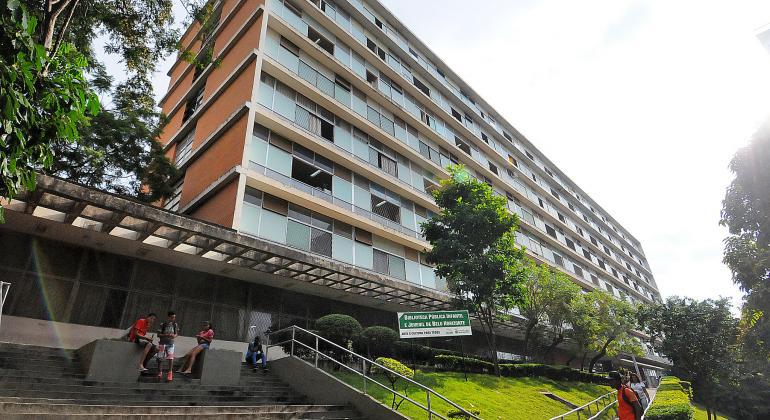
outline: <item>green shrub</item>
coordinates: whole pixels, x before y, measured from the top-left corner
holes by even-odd
[[[649,420],[692,420],[694,415],[694,410],[690,403],[690,397],[682,383],[677,377],[669,376],[662,379],[656,395],[652,405],[646,414],[645,418]],[[686,387],[689,389],[689,382]]]
[[[435,356],[434,360],[436,367],[442,370],[455,371],[462,371],[464,367],[467,371],[475,373],[492,373],[494,370],[494,364],[480,359],[441,354]]]
[[[356,337],[356,350],[361,353],[364,353],[374,358],[383,356],[388,357],[393,356],[393,347],[398,338],[398,333],[392,329],[384,326],[371,326],[364,329],[362,333]]]
[[[379,357],[374,361],[390,370],[383,369],[377,366],[372,367],[372,371],[376,373],[381,370],[382,372],[391,384],[393,391],[398,391],[395,384],[399,381],[400,377],[393,373],[394,372],[409,379],[413,379],[415,374],[414,370],[403,364],[397,360],[390,358]],[[395,393],[392,394],[392,403],[391,408],[398,410],[398,409],[405,399],[401,398],[397,403],[397,398]],[[408,396],[408,384],[404,384],[404,388],[400,391],[405,395]]]
[[[451,410],[447,412],[447,418],[464,418],[468,420],[469,416],[459,410]],[[480,416],[480,411],[478,410],[469,410],[470,413],[476,416]]]
[[[359,322],[354,318],[350,316],[341,314],[331,314],[322,317],[315,321],[316,328],[321,336],[343,347],[347,348],[350,340],[355,336],[361,333],[362,328]]]

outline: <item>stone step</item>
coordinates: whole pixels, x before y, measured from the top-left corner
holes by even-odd
[[[15,375],[7,375],[0,378],[0,384],[7,382],[14,382],[32,384],[43,384],[52,386],[71,385],[118,387],[147,387],[151,388],[158,385],[157,378],[151,375],[142,376],[138,382],[106,382],[88,381],[81,378],[53,378],[42,376],[30,376],[21,372]],[[200,385],[200,380],[181,375],[175,374],[173,383],[163,385],[170,386],[187,387],[191,386],[203,388],[212,388],[223,389],[230,388],[237,389],[245,387],[284,387],[289,385],[276,378],[270,377],[254,380],[242,380],[242,384],[222,386],[223,385]]]
[[[114,420],[157,419],[159,415],[155,414],[88,414],[68,415],[41,413],[27,413],[23,414],[9,413],[3,416],[3,420],[28,420],[32,419],[39,420],[57,420],[61,419],[72,420],[81,420],[100,419],[104,418]],[[355,412],[351,411],[349,416],[344,413],[331,413],[324,411],[319,412],[290,413],[284,412],[268,412],[260,413],[258,418],[268,420],[298,419],[337,420],[364,420]],[[255,414],[242,414],[225,412],[211,415],[189,414],[164,414],[161,416],[175,419],[198,420],[202,418],[209,419],[251,420],[255,418]]]
[[[193,407],[230,406],[253,406],[276,405],[306,405],[309,403],[301,398],[297,400],[281,401],[261,401],[257,400],[237,401],[221,401],[209,402],[197,400],[190,401],[170,400],[155,400],[145,405],[160,406],[182,406]],[[15,403],[22,402],[45,404],[74,405],[83,406],[92,406],[96,405],[103,406],[137,406],[143,404],[144,400],[127,401],[117,400],[102,400],[98,401],[78,399],[54,398],[16,397],[0,397],[0,403],[7,402],[11,402]]]
[[[0,351],[21,351],[26,352],[30,351],[38,353],[66,354],[74,354],[76,350],[72,349],[65,349],[53,347],[48,347],[32,345],[20,344],[4,342],[0,342]]]
[[[179,394],[209,396],[228,396],[239,395],[261,397],[292,395],[293,391],[287,386],[271,388],[259,388],[241,387],[233,389],[203,389],[196,387],[177,386],[172,388],[166,385],[174,385],[170,383],[158,383],[158,387],[135,387],[131,385],[120,387],[99,387],[80,385],[60,385],[55,388],[57,392],[111,393],[135,394],[148,393],[159,395],[170,395]],[[0,395],[8,395],[14,391],[51,391],[51,387],[45,384],[13,383],[0,383]]]
[[[46,391],[17,389],[19,390],[3,390],[2,395],[8,397],[35,398],[85,400],[95,403],[103,401],[137,402],[146,401],[156,401],[203,402],[212,403],[234,401],[240,401],[266,403],[283,403],[304,401],[304,398],[292,392],[262,395],[250,395],[246,394],[232,395],[211,395],[190,390],[180,390],[176,392],[163,393],[159,392],[130,392],[130,390],[123,390],[119,392],[94,392],[97,390],[79,392],[75,391],[65,391],[54,389]]]
[[[128,406],[94,405],[50,404],[31,402],[0,402],[0,413],[7,412],[23,413],[32,412],[56,412],[64,415],[71,414],[121,414],[129,412],[133,414],[159,415],[172,414],[216,414],[224,412],[238,414],[284,413],[325,412],[334,413],[347,412],[351,410],[349,406],[335,405],[276,405],[242,406],[208,406],[202,407],[180,406],[138,405]]]
[[[82,371],[79,363],[71,363],[67,364],[63,363],[52,363],[40,361],[30,360],[29,361],[23,360],[0,359],[0,369],[7,370],[21,370],[29,372],[40,372],[55,371],[65,373],[81,373]]]
[[[0,359],[38,360],[44,360],[52,362],[58,362],[69,363],[79,361],[79,358],[76,354],[64,356],[44,353],[37,353],[33,351],[24,352],[22,351],[6,351],[0,348]]]

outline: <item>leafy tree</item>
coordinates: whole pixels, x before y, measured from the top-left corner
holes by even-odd
[[[187,46],[179,45],[180,31],[173,26],[172,0],[134,0],[129,2],[112,0],[6,0],[10,8],[23,3],[40,24],[29,33],[49,56],[56,57],[65,44],[75,46],[66,48],[68,54],[75,50],[86,59],[86,64],[79,67],[88,75],[84,83],[88,90],[98,92],[106,97],[107,105],[88,128],[73,116],[72,128],[80,128],[70,135],[47,136],[31,142],[19,141],[20,145],[3,146],[3,153],[9,156],[8,168],[3,175],[5,189],[14,194],[21,187],[34,188],[34,171],[42,171],[93,187],[121,194],[132,195],[147,201],[153,201],[171,194],[170,181],[179,175],[173,165],[165,156],[156,139],[164,120],[155,107],[151,78],[162,58],[179,49],[182,57],[202,67],[214,60],[209,49],[196,56]],[[193,44],[209,33],[219,20],[212,0],[181,0],[191,19],[198,21],[203,29]],[[116,83],[108,73],[104,62],[99,61],[97,45],[104,43],[104,52],[118,56],[125,69],[125,80]],[[44,62],[41,71],[44,75],[53,65]],[[42,104],[30,102],[35,108],[45,108]],[[5,117],[22,130],[24,126]]]
[[[99,104],[95,94],[89,88],[84,73],[87,63],[86,58],[67,43],[58,43],[55,49],[49,49],[35,41],[35,34],[40,31],[37,18],[29,14],[26,8],[17,1],[6,1],[0,11],[0,99],[3,108],[0,117],[0,197],[11,199],[23,189],[33,190],[35,186],[35,169],[50,166],[54,158],[54,149],[57,144],[70,144],[78,139],[80,130],[99,110]],[[0,223],[4,217],[0,206]]]
[[[315,325],[320,335],[329,340],[345,348],[347,348],[354,337],[361,333],[362,327],[356,319],[350,316],[342,314],[330,314],[317,319]]]
[[[593,343],[598,341],[599,324],[597,318],[598,305],[596,302],[597,293],[588,293],[586,294],[579,294],[572,302],[569,315],[570,328],[567,333],[568,336],[576,346],[576,352],[573,357],[581,357],[580,370],[584,368],[587,356]]]
[[[523,302],[522,283],[526,277],[525,252],[514,243],[514,233],[518,223],[517,217],[507,211],[505,198],[495,195],[491,187],[470,177],[461,166],[450,167],[451,178],[441,182],[441,187],[433,192],[434,198],[441,212],[422,225],[422,231],[433,248],[427,252],[427,261],[436,266],[436,273],[447,280],[448,288],[456,297],[459,304],[477,317],[482,324],[495,367],[495,373],[500,375],[494,327],[514,306]]]
[[[673,362],[675,375],[691,380],[696,398],[704,403],[710,416],[714,413],[719,387],[725,385],[733,368],[737,321],[730,313],[730,305],[728,299],[697,301],[689,298],[669,297],[664,304],[641,306],[639,314],[639,323],[650,336],[650,341],[656,350]]]
[[[364,329],[359,338],[360,346],[366,353],[368,358],[379,357],[388,357],[392,356],[394,344],[398,340],[399,336],[397,332],[390,328],[383,326],[371,326]]]
[[[551,334],[551,341],[542,357],[547,358],[565,338],[565,328],[571,310],[572,302],[580,293],[580,288],[565,275],[545,264],[540,265],[531,261],[528,265],[527,276],[523,284],[525,301],[518,307],[521,315],[527,319],[525,324],[524,343],[525,353],[529,356],[534,356],[540,344],[541,335]]]
[[[749,144],[737,152],[730,163],[730,169],[736,176],[728,188],[724,199],[720,223],[728,228],[730,235],[725,241],[724,263],[731,269],[734,282],[746,293],[741,326],[742,339],[747,357],[755,359],[757,363],[766,366],[770,363],[770,287],[770,169],[770,119],[758,130]]]
[[[396,400],[397,397],[395,392],[398,392],[396,384],[402,376],[409,379],[414,379],[415,371],[408,367],[397,360],[389,358],[382,357],[375,359],[375,362],[390,370],[380,369],[391,385],[393,392],[394,390],[391,408],[397,410],[405,399],[401,398],[397,404]],[[408,382],[404,387],[402,391],[405,396],[408,396]]]
[[[604,291],[594,290],[588,293],[592,295],[590,298],[595,306],[595,318],[596,322],[595,339],[589,346],[590,350],[596,352],[589,364],[589,372],[593,372],[596,363],[605,356],[614,356],[621,352],[626,353],[641,354],[641,344],[629,334],[636,326],[636,310],[629,303],[617,299]]]

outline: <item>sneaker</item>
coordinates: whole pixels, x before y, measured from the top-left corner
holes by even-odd
[[[173,379],[173,375],[172,371],[170,371],[167,373],[166,380],[167,382],[171,382]]]
[[[157,378],[162,378],[163,374],[163,371],[162,370],[158,370]]]
[[[145,372],[149,370],[143,366],[141,366],[137,369],[141,372]]]

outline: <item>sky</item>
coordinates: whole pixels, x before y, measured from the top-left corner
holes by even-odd
[[[488,103],[640,241],[663,296],[679,295],[700,299],[724,296],[739,304],[741,293],[732,283],[730,272],[721,262],[725,229],[718,224],[724,191],[732,178],[727,165],[737,149],[746,144],[763,119],[770,115],[770,56],[755,37],[758,28],[770,22],[770,1],[653,0],[510,0],[469,2],[457,0],[382,0],[385,5]],[[158,98],[166,91],[168,80],[165,74],[174,60],[170,59],[163,63],[154,81]]]

